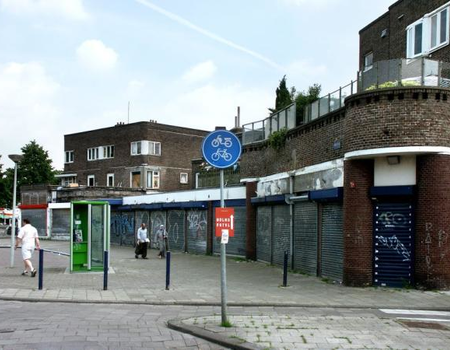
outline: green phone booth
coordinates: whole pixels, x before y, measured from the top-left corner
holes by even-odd
[[[71,203],[71,238],[70,271],[101,271],[104,267],[104,251],[110,251],[110,207],[108,202],[104,201],[75,201]],[[109,268],[109,260],[107,263]]]

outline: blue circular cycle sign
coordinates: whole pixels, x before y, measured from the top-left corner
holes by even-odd
[[[203,156],[208,163],[214,167],[222,169],[227,168],[235,164],[239,160],[241,153],[241,145],[239,140],[234,133],[224,130],[216,130],[207,135],[203,141],[202,148]]]

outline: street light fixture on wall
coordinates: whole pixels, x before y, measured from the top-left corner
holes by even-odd
[[[8,157],[15,163],[14,174],[13,200],[13,212],[12,221],[11,242],[10,263],[10,268],[14,267],[14,251],[15,241],[16,221],[15,217],[16,209],[16,205],[17,175],[17,171],[18,163],[22,160],[23,156],[24,155],[13,154]]]

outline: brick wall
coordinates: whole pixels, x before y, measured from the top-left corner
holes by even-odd
[[[431,88],[393,88],[361,93],[349,97],[346,101],[347,110],[345,119],[344,144],[345,152],[374,148],[412,146],[450,146],[450,105],[448,99],[449,89]]]
[[[341,109],[309,124],[298,127],[289,132],[285,147],[278,151],[268,147],[266,142],[244,146],[241,158],[241,177],[263,176],[296,169],[336,159],[343,158],[343,149],[333,149],[333,145],[335,141],[343,141],[344,110]]]
[[[106,186],[107,174],[111,173],[115,175],[115,185],[120,184],[124,187],[130,187],[130,171],[140,171],[144,167],[161,172],[160,191],[166,191],[190,189],[192,180],[191,159],[201,157],[201,144],[207,132],[199,130],[185,128],[149,122],[140,122],[129,124],[123,124],[113,127],[84,132],[65,136],[65,151],[74,150],[74,163],[65,164],[64,173],[77,173],[77,179],[81,185],[87,184],[87,175],[94,175],[97,186]],[[145,140],[161,142],[161,156],[141,155],[131,156],[131,142]],[[92,161],[87,161],[87,148],[102,146],[115,145],[115,158]],[[189,184],[180,184],[180,176],[181,172],[188,173]]]
[[[373,263],[373,205],[368,195],[370,187],[373,186],[374,160],[347,160],[344,163],[344,200],[343,204],[344,212],[344,283],[349,286],[363,286],[372,284]]]
[[[416,221],[415,259],[416,279],[418,285],[433,289],[450,289],[450,283],[450,172],[450,159],[448,155],[429,155],[418,157],[417,165],[418,173],[417,181],[418,195]]]
[[[401,58],[406,58],[406,27],[422,17],[427,13],[431,12],[448,2],[448,0],[400,0],[389,7],[389,11],[368,25],[360,31],[360,68],[363,64],[363,58],[366,53],[373,51],[374,55],[374,62],[388,59]],[[432,59],[450,62],[450,45],[448,45],[432,53]],[[388,29],[388,35],[384,38],[380,37],[382,29]]]

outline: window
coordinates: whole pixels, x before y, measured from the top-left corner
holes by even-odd
[[[148,141],[137,141],[135,142],[131,142],[131,155],[153,155],[160,156],[161,154],[161,144],[160,142]]]
[[[74,161],[74,151],[66,151],[65,154],[65,163],[73,163]]]
[[[103,158],[105,159],[110,158],[114,158],[114,145],[109,145],[111,146],[103,146]]]
[[[372,69],[373,65],[373,52],[370,52],[364,56],[364,71],[368,71],[368,70]]]
[[[93,175],[88,175],[87,180],[87,186],[93,187],[94,185],[95,187],[95,176]]]
[[[89,148],[87,151],[88,161],[96,160],[99,159],[99,148],[97,147],[93,148]]]
[[[61,185],[64,186],[69,186],[70,184],[77,183],[76,178],[77,177],[72,176],[70,177],[65,177],[61,178]]]
[[[449,4],[447,4],[431,13],[426,15],[414,23],[407,27],[407,58],[413,58],[427,54],[444,46],[449,44]]]
[[[147,188],[158,189],[159,189],[160,185],[160,172],[158,171],[147,171]]]
[[[142,142],[140,141],[136,142],[132,142],[131,145],[131,155],[138,155],[142,154]]]
[[[107,174],[107,186],[110,187],[114,187],[114,174]]]
[[[141,188],[141,175],[140,171],[136,172],[131,172],[131,187],[134,188]]]
[[[149,141],[149,154],[151,155],[155,155],[160,156],[161,154],[161,143],[159,142]]]
[[[183,184],[188,184],[188,173],[180,173],[180,183]]]

